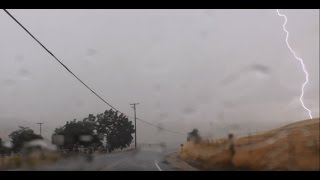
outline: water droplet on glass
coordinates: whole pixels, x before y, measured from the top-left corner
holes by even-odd
[[[84,102],[81,100],[77,99],[75,102],[75,106],[80,107],[84,106]]]
[[[160,102],[156,102],[154,105],[154,109],[155,108],[157,109],[161,107],[161,103]]]
[[[62,135],[52,135],[52,143],[56,145],[60,146],[64,144],[64,136]]]
[[[24,58],[22,55],[16,55],[18,56],[14,56],[16,57],[14,58],[16,62],[20,62],[19,63],[23,62]]]
[[[20,69],[18,72],[18,76],[24,79],[29,79],[30,74],[31,74],[28,70],[24,69]]]
[[[92,141],[93,137],[90,135],[81,135],[80,137],[80,141],[87,142],[88,142]]]
[[[229,101],[225,101],[224,103],[223,101],[223,107],[226,108],[230,108],[234,107],[234,103]]]
[[[163,112],[159,114],[159,118],[160,122],[162,120],[164,120],[168,118],[168,114]]]
[[[161,86],[158,84],[157,83],[154,87],[155,92],[156,91],[160,91],[161,90]]]
[[[259,64],[255,64],[249,67],[249,69],[252,70],[250,71],[254,73],[256,77],[260,79],[265,78],[267,78],[269,75],[271,70],[270,69],[270,68],[264,65]]]
[[[163,130],[164,128],[162,123],[159,123],[157,124],[158,128],[157,127],[158,132],[161,132],[159,133],[163,132]]]
[[[195,109],[191,107],[187,107],[183,108],[182,112],[185,114],[191,114],[195,112]]]
[[[17,83],[13,80],[11,79],[7,79],[3,81],[3,86],[7,87],[11,87],[15,85]]]
[[[89,56],[93,56],[97,54],[97,50],[90,48],[88,48],[86,52],[86,55]]]
[[[3,147],[9,148],[7,149],[11,149],[13,146],[12,142],[8,141],[4,141],[6,142],[3,142],[2,146],[3,144]]]

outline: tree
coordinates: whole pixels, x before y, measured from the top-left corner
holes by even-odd
[[[133,139],[132,135],[134,132],[134,127],[131,121],[129,121],[127,117],[123,114],[121,112],[120,116],[117,111],[113,111],[112,109],[108,110],[107,110],[103,113],[97,115],[97,132],[100,134],[106,135],[106,139],[107,147],[108,151],[111,152],[116,149],[122,149],[128,147],[131,143]]]
[[[22,148],[24,144],[24,143],[37,139],[43,139],[42,136],[35,134],[33,130],[28,127],[25,127],[19,126],[19,129],[15,131],[12,132],[9,136],[13,145],[13,149],[11,149],[15,152],[19,152]]]
[[[0,138],[0,155],[4,154],[4,149],[3,145],[2,138]]]
[[[80,146],[81,145],[85,147],[98,147],[102,145],[100,137],[106,136],[107,150],[111,152],[116,149],[122,149],[128,147],[131,143],[133,139],[132,135],[134,132],[134,127],[131,121],[124,115],[110,109],[111,110],[107,110],[103,113],[98,114],[96,117],[91,114],[87,117],[80,121],[75,120],[68,122],[62,127],[55,129],[55,135],[64,135],[64,144],[62,147],[69,149]],[[80,137],[84,135],[88,135],[92,137],[90,142],[88,141],[82,141]]]
[[[199,130],[197,129],[193,129],[192,131],[188,133],[187,141],[192,141],[197,143],[197,142],[201,141],[201,136],[199,134]]]
[[[91,114],[90,113],[88,118],[84,118],[82,121],[78,121],[75,119],[72,121],[66,123],[63,127],[57,128],[55,130],[54,134],[57,135],[63,135],[64,137],[64,143],[62,147],[67,149],[71,149],[74,147],[84,146],[85,147],[92,147],[97,148],[97,147],[102,145],[98,137],[94,132],[95,132],[96,126],[95,117]]]

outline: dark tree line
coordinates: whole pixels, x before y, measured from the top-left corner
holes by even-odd
[[[64,135],[64,142],[61,148],[70,149],[81,146],[86,147],[91,147],[96,148],[102,145],[101,140],[103,140],[103,137],[106,137],[106,148],[110,153],[116,149],[122,149],[128,147],[131,143],[133,139],[132,135],[134,132],[134,127],[132,123],[125,115],[121,114],[111,109],[96,115],[90,114],[85,118],[81,121],[74,120],[68,122],[63,126],[55,129],[55,135]],[[81,137],[85,137],[91,137],[91,141],[84,141]]]
[[[134,128],[133,124],[124,114],[120,114],[116,111],[111,109],[96,115],[90,114],[82,120],[78,121],[75,119],[71,121],[67,121],[65,125],[59,128],[55,128],[54,135],[63,135],[63,143],[59,144],[61,148],[71,150],[75,148],[81,147],[92,148],[96,149],[103,146],[102,140],[105,139],[106,145],[106,149],[111,152],[117,149],[122,149],[128,147],[131,143],[133,139],[132,135],[134,132]],[[44,139],[39,135],[34,133],[34,131],[28,127],[23,127],[19,126],[19,129],[12,132],[9,137],[13,146],[10,149],[4,146],[1,137],[0,140],[0,154],[7,154],[12,151],[16,153],[20,152],[23,148],[24,144],[33,140],[40,139]]]
[[[9,149],[3,145],[2,139],[0,137],[0,150],[1,154],[7,154],[11,151],[15,152],[16,153],[21,151],[25,143],[33,140],[40,139],[44,139],[39,135],[35,134],[33,130],[28,127],[25,127],[19,126],[19,129],[14,131],[11,133],[10,133],[9,137],[13,146]]]
[[[73,121],[68,121],[63,127],[57,128],[56,127],[54,135],[63,135],[64,139],[64,142],[61,148],[68,149],[72,149],[72,148],[81,146],[86,147],[93,147],[95,148],[101,146],[102,144],[100,140],[96,134],[94,134],[95,125],[94,122],[89,121],[85,120],[81,121],[77,121],[75,118]],[[92,138],[87,141],[82,140],[81,138],[85,137],[83,136],[88,136]]]

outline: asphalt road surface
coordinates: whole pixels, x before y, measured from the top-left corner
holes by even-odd
[[[122,152],[118,152],[93,156],[91,160],[89,160],[83,156],[70,158],[58,161],[57,163],[34,168],[21,168],[15,170],[19,170],[26,171],[24,170],[47,171],[172,171],[179,170],[164,160],[164,158],[175,151],[166,150],[162,150],[158,148],[143,148],[139,150],[134,150]]]

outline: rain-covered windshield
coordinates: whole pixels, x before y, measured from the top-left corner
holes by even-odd
[[[0,170],[45,170],[134,171],[188,171],[213,170],[319,170],[319,10],[253,9],[249,10],[207,9],[180,10],[150,9],[48,10],[6,9],[0,11],[0,88]]]

